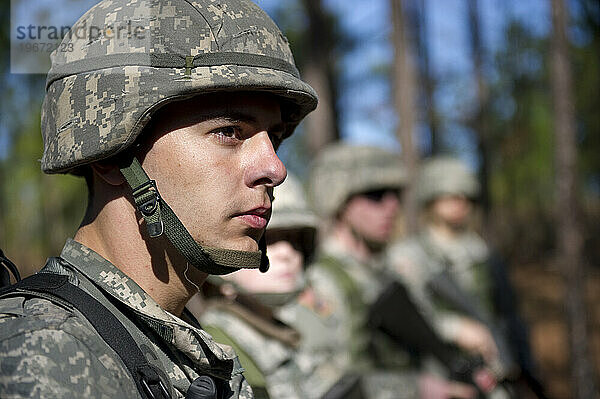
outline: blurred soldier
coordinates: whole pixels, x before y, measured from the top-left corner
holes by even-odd
[[[253,397],[233,349],[217,345],[183,308],[208,274],[225,274],[244,268],[268,268],[263,234],[271,212],[272,189],[286,177],[286,170],[274,151],[306,114],[316,107],[317,98],[311,87],[301,81],[286,40],[271,19],[250,0],[149,1],[105,0],[98,3],[75,24],[63,42],[70,52],[53,52],[42,116],[43,147],[42,168],[45,173],[73,173],[87,176],[89,201],[86,215],[73,240],[69,238],[59,258],[51,258],[41,272],[0,294],[0,397],[28,397],[95,398],[222,398]]]
[[[286,181],[275,190],[272,219],[266,233],[267,249],[270,261],[270,269],[264,275],[255,270],[242,270],[220,278],[213,278],[204,286],[202,291],[207,299],[200,320],[203,326],[217,342],[228,344],[236,349],[245,370],[244,374],[254,391],[255,397],[290,398],[320,397],[325,391],[319,391],[317,386],[311,386],[306,373],[297,363],[297,351],[301,337],[297,331],[280,321],[276,314],[277,309],[294,299],[304,288],[304,262],[312,256],[316,229],[316,216],[308,209],[302,187],[293,176],[288,175]]]
[[[492,274],[489,262],[489,250],[485,242],[471,227],[471,217],[475,200],[479,193],[479,185],[475,177],[460,160],[447,157],[438,157],[426,161],[418,175],[416,191],[419,203],[424,213],[424,226],[419,234],[401,241],[388,249],[392,271],[401,277],[424,314],[442,337],[471,353],[481,355],[500,380],[514,370],[514,362],[504,334],[496,328]]]
[[[382,250],[392,236],[400,206],[400,192],[405,182],[405,171],[398,156],[376,147],[335,144],[323,150],[315,160],[310,182],[312,200],[318,213],[330,225],[325,228],[316,261],[308,270],[311,291],[303,296],[301,305],[310,309],[320,317],[327,334],[298,318],[295,324],[316,352],[326,353],[327,359],[343,371],[360,374],[365,394],[375,398],[449,397],[472,397],[474,391],[464,384],[454,384],[428,376],[419,377],[412,366],[410,356],[387,337],[369,328],[367,324],[371,305],[375,303],[389,281],[385,274],[386,269],[381,257]]]

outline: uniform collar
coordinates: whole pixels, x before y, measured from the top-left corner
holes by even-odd
[[[440,257],[450,260],[454,262],[461,261],[476,263],[485,261],[489,255],[489,251],[487,245],[481,237],[473,231],[467,230],[452,239],[441,239],[438,233],[437,235],[432,228],[426,228],[420,235],[420,239],[423,244],[427,246],[428,250]]]
[[[61,258],[67,261],[95,284],[103,291],[130,309],[162,338],[169,344],[174,346],[192,360],[201,370],[221,378],[228,379],[244,370],[240,367],[232,348],[222,347],[216,344],[206,332],[165,311],[132,279],[110,262],[91,249],[72,239],[68,239],[61,254]]]

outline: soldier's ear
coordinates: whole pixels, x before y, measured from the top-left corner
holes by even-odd
[[[92,169],[95,174],[106,183],[113,186],[119,186],[125,183],[125,179],[120,170],[118,166],[113,164],[101,162],[97,162],[92,164],[91,165]]]

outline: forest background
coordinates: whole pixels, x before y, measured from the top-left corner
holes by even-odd
[[[465,160],[478,174],[484,190],[481,201],[481,232],[508,260],[510,277],[516,288],[520,310],[529,327],[533,353],[551,398],[593,398],[600,362],[600,4],[592,0],[370,0],[256,0],[274,18],[289,39],[302,75],[319,91],[320,107],[279,150],[291,171],[304,178],[311,158],[326,144],[336,140],[377,145],[401,152],[412,173],[423,158],[449,152]],[[91,0],[3,0],[0,23],[0,246],[28,276],[40,268],[47,256],[59,253],[65,237],[74,235],[86,204],[84,182],[72,176],[44,176],[40,171],[41,150],[40,108],[44,93],[45,75],[16,73],[11,68],[11,41],[17,21],[31,19],[41,25],[58,20],[70,25],[96,1]],[[415,227],[414,204],[408,195],[403,232]]]

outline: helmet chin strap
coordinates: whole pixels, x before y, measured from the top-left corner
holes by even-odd
[[[269,269],[270,265],[269,260],[267,254],[267,248],[265,235],[264,233],[259,242],[259,250],[261,253],[261,259],[259,269],[262,273],[266,273]]]
[[[183,224],[160,195],[154,180],[150,179],[136,158],[132,157],[130,162],[120,169],[127,182],[131,188],[136,207],[144,218],[149,236],[154,239],[164,234],[170,242],[186,259],[190,264],[199,270],[208,274],[221,275],[231,273],[243,268],[258,268],[265,273],[269,263],[266,253],[266,243],[263,235],[259,243],[259,251],[244,251],[207,247],[203,247],[194,240]]]

